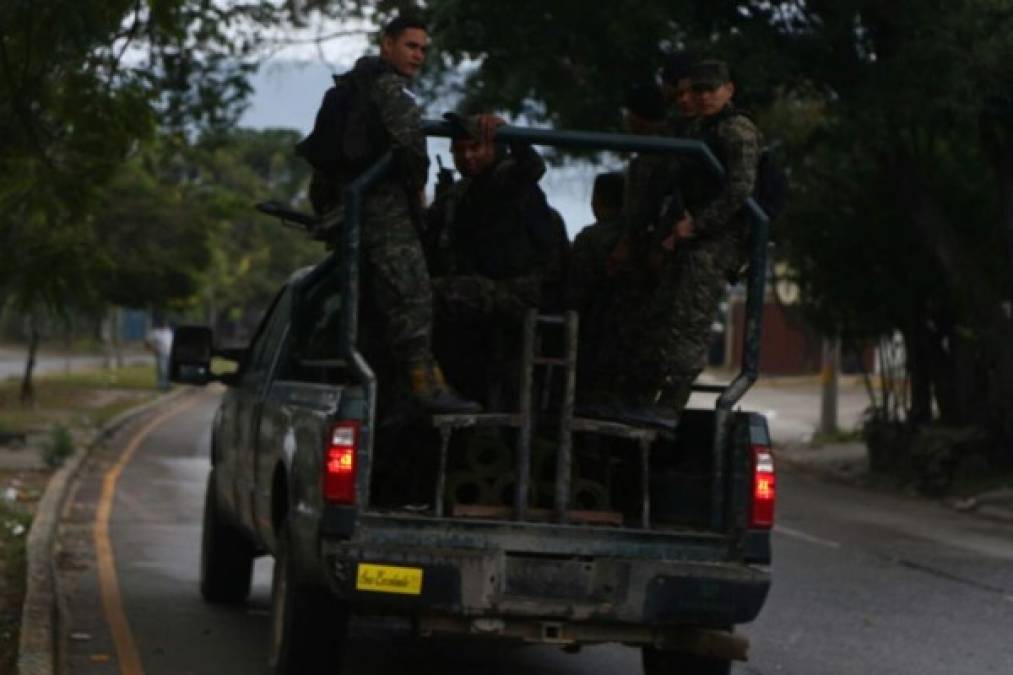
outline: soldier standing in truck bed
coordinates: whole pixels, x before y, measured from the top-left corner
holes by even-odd
[[[612,326],[611,305],[613,282],[606,273],[606,260],[624,231],[623,200],[625,180],[623,173],[617,171],[598,174],[594,181],[591,204],[595,222],[581,230],[574,240],[569,262],[565,298],[566,309],[578,311],[580,323],[578,380],[582,386],[590,384],[594,365],[598,358],[600,343]]]
[[[662,244],[682,215],[676,162],[669,155],[642,153],[631,160],[626,171],[622,234],[605,262],[605,270],[612,286],[609,298],[610,331],[600,337],[601,344],[590,369],[592,375],[581,405],[582,414],[613,418],[633,423],[672,429],[677,422],[669,411],[654,405],[663,380],[662,349],[670,332],[671,317],[661,309],[665,303],[658,291],[667,292],[663,279],[672,273]],[[626,120],[630,133],[664,137],[667,127],[665,102],[657,85],[651,83],[634,86],[627,95]]]
[[[429,40],[424,23],[404,16],[392,20],[382,31],[380,56],[363,56],[342,80],[352,90],[342,111],[342,158],[335,173],[315,172],[311,193],[316,211],[325,212],[340,208],[341,188],[360,174],[388,150],[393,154],[392,170],[367,190],[362,201],[361,245],[367,303],[378,318],[397,376],[426,411],[439,413],[476,412],[479,406],[460,397],[449,388],[432,353],[432,295],[423,252],[414,223],[421,217],[420,195],[426,184],[429,163],[419,107],[408,85],[423,63]],[[320,113],[316,125],[321,126]]]
[[[762,143],[761,135],[751,120],[733,105],[735,88],[725,62],[710,60],[695,64],[690,71],[698,116],[690,134],[707,143],[725,169],[725,180],[717,180],[700,166],[689,163],[682,172],[681,184],[690,218],[672,231],[669,247],[678,274],[673,278],[666,304],[673,317],[672,329],[664,350],[669,382],[660,404],[678,413],[686,406],[693,382],[705,366],[711,338],[711,327],[729,280],[744,262],[750,222],[745,210],[748,199],[753,195]]]

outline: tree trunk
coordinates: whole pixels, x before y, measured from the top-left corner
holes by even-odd
[[[35,400],[35,390],[33,377],[40,337],[39,332],[37,316],[34,313],[29,316],[29,338],[28,353],[25,371],[21,384],[20,393],[20,401],[22,405],[27,407],[34,406]]]
[[[825,337],[823,342],[821,379],[822,385],[821,423],[820,428],[821,433],[828,436],[838,432],[838,392],[840,361],[840,339],[836,337]]]
[[[111,341],[114,358],[117,370],[124,368],[124,361],[122,345],[120,337],[122,313],[122,309],[117,306],[111,310],[112,319],[111,336]]]
[[[915,321],[903,331],[907,361],[907,372],[910,380],[911,396],[911,402],[908,419],[911,424],[918,425],[930,423],[932,419],[932,381],[930,349],[928,342],[931,338],[921,322]]]

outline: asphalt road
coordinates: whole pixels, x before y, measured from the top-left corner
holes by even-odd
[[[752,642],[750,663],[735,667],[736,674],[894,674],[1013,673],[1013,529],[917,500],[817,482],[807,477],[782,471],[779,477],[778,529],[775,534],[774,587],[760,619],[743,629]],[[212,608],[201,601],[197,586],[201,515],[207,467],[207,433],[216,399],[205,394],[197,404],[153,429],[122,469],[109,518],[109,532],[125,625],[146,674],[266,673],[270,560],[258,560],[252,598],[244,608]],[[345,674],[437,673],[446,674],[622,674],[639,672],[639,653],[622,646],[594,647],[572,656],[550,647],[510,647],[413,640],[402,627],[356,624]],[[69,674],[137,672],[121,668],[113,638],[116,612],[103,605],[97,578],[103,555],[96,555],[96,504],[101,502],[102,481],[123,455],[124,444],[139,430],[136,425],[91,458],[65,510],[57,557],[60,586],[71,621],[64,631]]]

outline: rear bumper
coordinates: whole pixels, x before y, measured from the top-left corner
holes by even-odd
[[[475,538],[446,528],[432,528],[426,537],[417,525],[384,524],[380,527],[360,527],[351,541],[324,540],[321,553],[329,589],[362,611],[475,619],[520,620],[532,619],[601,625],[671,626],[682,625],[721,627],[749,622],[757,616],[769,591],[770,577],[766,568],[733,563],[713,562],[724,547],[705,539],[692,545],[666,536],[668,553],[678,551],[684,555],[661,555],[662,545],[645,541],[638,547],[629,535],[596,552],[587,551],[586,542],[561,540],[559,534],[538,537],[494,530],[479,538],[484,546],[474,546]],[[390,592],[365,589],[360,576],[361,563],[401,569],[422,581],[417,592]],[[610,541],[608,534],[598,532],[597,539]]]

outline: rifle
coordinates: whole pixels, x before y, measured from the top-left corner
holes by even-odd
[[[444,167],[441,156],[437,154],[438,171],[434,197],[438,198],[447,192],[455,184],[454,170]]]

